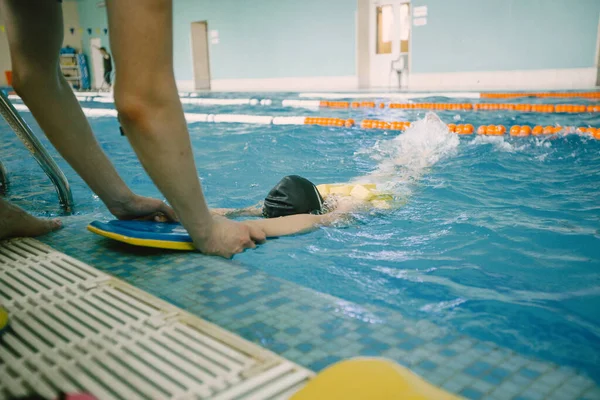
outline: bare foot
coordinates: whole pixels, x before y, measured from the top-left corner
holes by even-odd
[[[29,214],[23,210],[0,199],[0,240],[12,237],[35,237],[60,229],[63,225],[59,219],[40,219]]]

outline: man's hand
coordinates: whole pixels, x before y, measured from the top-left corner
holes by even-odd
[[[109,211],[116,217],[121,220],[146,220],[169,221],[177,221],[177,217],[173,209],[165,203],[157,199],[133,195],[129,199],[110,206]]]
[[[231,258],[235,254],[241,253],[248,248],[255,248],[257,243],[259,244],[265,242],[265,235],[263,231],[257,228],[248,226],[219,216],[213,216],[213,222],[209,235],[203,240],[194,240],[195,247],[204,254],[211,255],[216,255],[227,258]]]

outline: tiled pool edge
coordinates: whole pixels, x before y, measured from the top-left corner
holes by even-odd
[[[432,383],[469,398],[519,399],[600,399],[600,387],[574,369],[521,356],[511,351],[442,329],[428,321],[407,320],[398,313],[370,306],[362,307],[256,271],[251,271],[238,264],[207,257],[194,257],[181,253],[158,254],[151,251],[135,255],[122,246],[105,243],[107,247],[98,247],[97,239],[90,236],[77,243],[69,242],[67,230],[41,240],[66,253],[221,326],[304,366],[317,371],[340,359],[362,355],[387,357],[409,367]]]

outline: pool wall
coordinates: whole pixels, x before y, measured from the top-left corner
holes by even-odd
[[[542,0],[415,0],[412,7],[427,6],[427,25],[412,27],[410,87],[531,87],[562,88],[594,86],[596,82],[598,29],[600,2],[593,0],[558,0],[550,3]],[[257,0],[245,3],[232,0],[210,1],[179,0],[174,2],[174,48],[176,77],[183,91],[191,89],[193,77],[190,37],[190,22],[208,20],[208,30],[218,32],[219,42],[209,44],[212,90],[289,89],[302,87],[353,88],[358,86],[359,78],[357,50],[357,14],[368,9],[369,0],[291,1]],[[106,27],[106,9],[98,7],[95,0],[81,0],[78,4],[84,51],[89,53],[89,39]],[[100,38],[106,43],[108,37],[101,33]]]

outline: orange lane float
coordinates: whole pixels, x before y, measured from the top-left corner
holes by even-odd
[[[564,104],[553,105],[551,104],[522,104],[500,103],[477,103],[473,104],[469,103],[390,103],[388,107],[391,109],[423,109],[459,111],[472,110],[499,111],[497,110],[526,112],[547,113],[583,113],[587,112],[592,113],[600,112],[600,105],[590,105]],[[323,100],[319,103],[322,108],[373,108],[378,107],[382,109],[386,108],[386,103],[381,103],[377,104],[372,101],[354,102],[338,101],[327,101]]]
[[[353,126],[354,122],[352,119],[347,120],[336,118],[331,118],[309,117],[304,118],[304,124],[307,125],[333,126],[341,127],[345,126],[349,127]]]
[[[506,127],[502,125],[481,125],[483,126],[479,126],[477,130],[477,134],[481,135],[498,136],[504,135],[506,132]]]
[[[474,130],[474,126],[471,124],[459,124],[456,128],[456,133],[462,135],[469,135],[473,134]]]
[[[496,93],[492,92],[486,93],[480,93],[480,98],[513,98],[526,97],[549,98],[579,98],[577,97],[585,98],[600,99],[600,91],[595,91],[593,92],[590,91],[586,92],[524,92],[502,93]]]
[[[545,126],[537,125],[533,127],[526,125],[513,125],[508,131],[508,135],[516,137],[521,137],[556,134],[562,131],[569,133],[587,133],[592,137],[600,140],[600,128],[588,127],[581,127]],[[364,129],[396,130],[400,131],[404,131],[410,127],[411,123],[407,121],[386,121],[365,119],[361,121],[360,127]],[[316,117],[304,117],[304,124],[309,125],[313,125],[350,128],[356,125],[355,120],[351,119],[330,118]],[[478,135],[501,136],[507,134],[507,128],[503,125],[494,125],[493,124],[479,126],[476,131]],[[473,124],[457,124],[451,123],[447,125],[450,132],[462,135],[472,135],[475,131]]]

